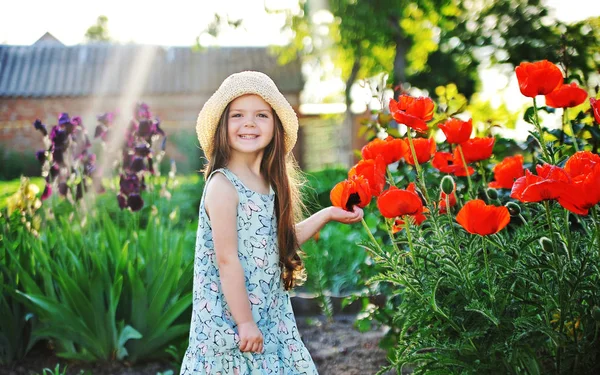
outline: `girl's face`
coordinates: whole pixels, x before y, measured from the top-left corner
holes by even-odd
[[[261,97],[254,94],[249,94],[237,98],[231,102],[227,122],[228,142],[233,152],[246,153],[258,153],[264,150],[272,140],[274,132],[274,117],[272,107]]]

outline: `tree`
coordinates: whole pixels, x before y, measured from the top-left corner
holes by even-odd
[[[110,39],[107,26],[108,22],[108,18],[104,15],[100,15],[97,19],[96,24],[88,28],[86,32],[85,37],[87,42],[103,42],[110,41]]]

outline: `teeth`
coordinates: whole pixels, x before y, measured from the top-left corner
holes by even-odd
[[[254,135],[253,135],[240,135],[241,138],[248,139],[253,139],[258,137]]]

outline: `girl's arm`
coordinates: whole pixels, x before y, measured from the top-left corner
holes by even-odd
[[[222,291],[234,319],[237,325],[240,338],[240,350],[262,352],[262,335],[253,320],[250,304],[246,288],[244,271],[238,256],[237,213],[237,207],[239,203],[238,195],[236,190],[228,179],[220,173],[216,173],[211,179],[207,188],[205,206],[210,219]]]
[[[343,223],[349,224],[358,222],[362,219],[364,214],[362,209],[355,205],[352,212],[346,211],[338,207],[331,206],[321,210],[299,223],[295,225],[296,235],[300,246],[301,245],[316,234],[324,225],[330,221],[337,221]]]

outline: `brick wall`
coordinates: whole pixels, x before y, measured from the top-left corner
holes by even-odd
[[[6,152],[32,152],[44,148],[41,133],[34,130],[32,125],[36,118],[41,119],[49,128],[57,123],[58,114],[65,111],[71,116],[81,116],[89,136],[93,138],[94,130],[97,124],[96,116],[105,112],[120,109],[120,115],[127,123],[132,117],[133,108],[135,104],[135,98],[130,100],[117,97],[99,97],[79,98],[46,98],[42,99],[28,98],[0,98],[0,149]],[[162,126],[168,135],[178,131],[194,132],[197,117],[198,113],[209,96],[205,95],[172,95],[170,96],[154,96],[142,97],[141,101],[147,103],[154,115],[161,119]],[[177,160],[187,157],[176,150],[169,141],[166,148],[170,158]],[[299,93],[286,94],[286,98],[296,110],[299,105]],[[302,155],[300,155],[302,140],[300,139],[293,153],[302,165]]]

